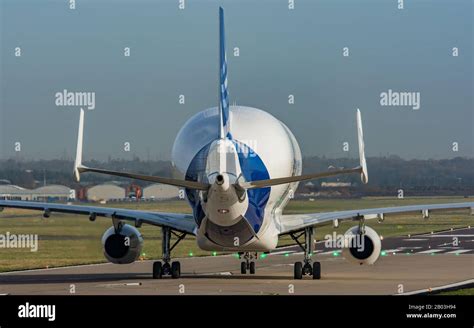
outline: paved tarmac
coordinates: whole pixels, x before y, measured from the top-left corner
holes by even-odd
[[[183,276],[179,279],[166,278],[159,280],[151,279],[152,261],[140,261],[127,265],[101,264],[5,273],[0,274],[0,294],[95,295],[146,295],[150,294],[163,295],[192,295],[196,294],[213,295],[243,294],[247,295],[276,294],[284,295],[293,294],[354,295],[396,294],[437,287],[468,280],[474,278],[474,229],[470,228],[408,237],[384,238],[383,243],[384,254],[373,266],[361,266],[347,261],[338,250],[325,248],[323,242],[317,242],[314,258],[322,263],[322,280],[316,280],[306,277],[301,280],[293,280],[293,263],[302,260],[301,250],[294,246],[279,249],[263,258],[257,260],[257,274],[240,275],[240,260],[234,256],[197,257],[180,259]]]

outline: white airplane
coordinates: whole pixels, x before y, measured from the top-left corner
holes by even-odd
[[[98,217],[111,217],[113,225],[102,236],[104,256],[112,263],[123,264],[134,262],[140,255],[144,239],[138,229],[143,223],[161,227],[163,256],[153,264],[153,278],[162,278],[163,274],[178,278],[181,274],[180,261],[171,262],[171,250],[187,235],[194,235],[200,248],[204,250],[238,252],[241,259],[241,272],[255,274],[255,260],[259,252],[266,252],[276,249],[280,235],[290,235],[304,252],[303,262],[297,261],[294,266],[294,279],[300,279],[305,275],[318,279],[322,276],[320,263],[312,260],[314,228],[332,223],[336,228],[341,220],[353,220],[357,222],[345,235],[363,238],[364,247],[360,248],[349,242],[344,250],[345,255],[360,264],[373,264],[379,257],[381,250],[381,239],[373,229],[365,225],[365,220],[377,218],[382,221],[386,215],[401,213],[420,213],[426,218],[431,211],[439,210],[460,209],[474,210],[474,202],[420,205],[314,213],[297,215],[282,215],[283,211],[300,181],[353,173],[360,174],[363,184],[368,182],[361,117],[360,110],[356,112],[360,165],[349,169],[335,169],[324,172],[302,175],[302,160],[299,146],[294,136],[286,125],[265,111],[250,107],[229,105],[227,81],[227,64],[225,48],[223,8],[219,8],[219,58],[220,62],[219,105],[200,112],[189,119],[179,132],[172,150],[173,165],[184,174],[184,179],[177,179],[137,174],[87,167],[82,164],[82,148],[84,121],[84,110],[80,112],[76,158],[74,166],[74,176],[79,182],[81,173],[93,172],[177,186],[185,189],[187,199],[193,211],[192,215],[88,206],[33,202],[0,200],[0,208],[6,207],[42,210],[45,217],[49,217],[52,212],[71,213],[88,215],[92,222]],[[171,241],[172,234],[177,238],[172,246]]]

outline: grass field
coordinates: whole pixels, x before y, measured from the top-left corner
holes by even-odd
[[[474,294],[474,288],[466,288],[462,289],[443,292],[435,294],[436,295],[458,295],[469,296],[473,296]]]
[[[0,234],[39,234],[39,246],[37,252],[32,252],[28,249],[0,248],[0,272],[4,271],[105,262],[102,252],[101,237],[104,231],[112,225],[109,219],[99,218],[94,222],[90,222],[86,216],[58,214],[52,214],[50,218],[43,220],[41,212],[16,209],[5,209],[0,215]],[[406,215],[387,218],[384,223],[379,223],[375,220],[368,221],[368,225],[372,226],[384,237],[399,235],[420,233],[472,225],[474,218],[464,211],[453,211],[440,214],[432,214],[429,220],[422,219],[420,215]],[[402,199],[386,198],[367,198],[355,200],[341,200],[291,201],[285,211],[285,214],[316,212],[376,207],[397,206],[426,203],[439,203],[468,201],[464,198],[432,198],[408,198]],[[146,210],[152,210],[168,212],[182,212],[191,213],[186,201],[168,201],[166,202],[109,204],[106,206]],[[143,225],[141,229],[145,241],[142,253],[144,259],[150,259],[161,258],[161,232],[159,228],[147,225]],[[173,252],[174,257],[210,255],[212,253],[202,251],[197,248],[194,238],[188,236]],[[322,239],[327,234],[335,230],[330,225],[317,229],[316,239]],[[337,231],[341,233],[345,232],[355,222],[347,222],[341,224]],[[280,246],[292,243],[288,236],[280,239]]]

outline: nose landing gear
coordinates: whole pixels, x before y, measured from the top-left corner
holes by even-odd
[[[255,262],[254,261],[258,256],[257,252],[253,253],[247,252],[243,253],[239,253],[239,259],[244,259],[245,261],[241,263],[241,274],[246,274],[248,269],[250,274],[255,274],[256,270]]]

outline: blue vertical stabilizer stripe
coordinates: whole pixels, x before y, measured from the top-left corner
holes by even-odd
[[[220,84],[219,91],[220,105],[220,109],[222,112],[222,123],[224,128],[224,132],[226,135],[228,131],[229,111],[228,91],[227,86],[227,61],[225,47],[225,41],[224,18],[224,12],[221,6],[219,9],[219,58],[220,66],[219,64],[220,76]]]

